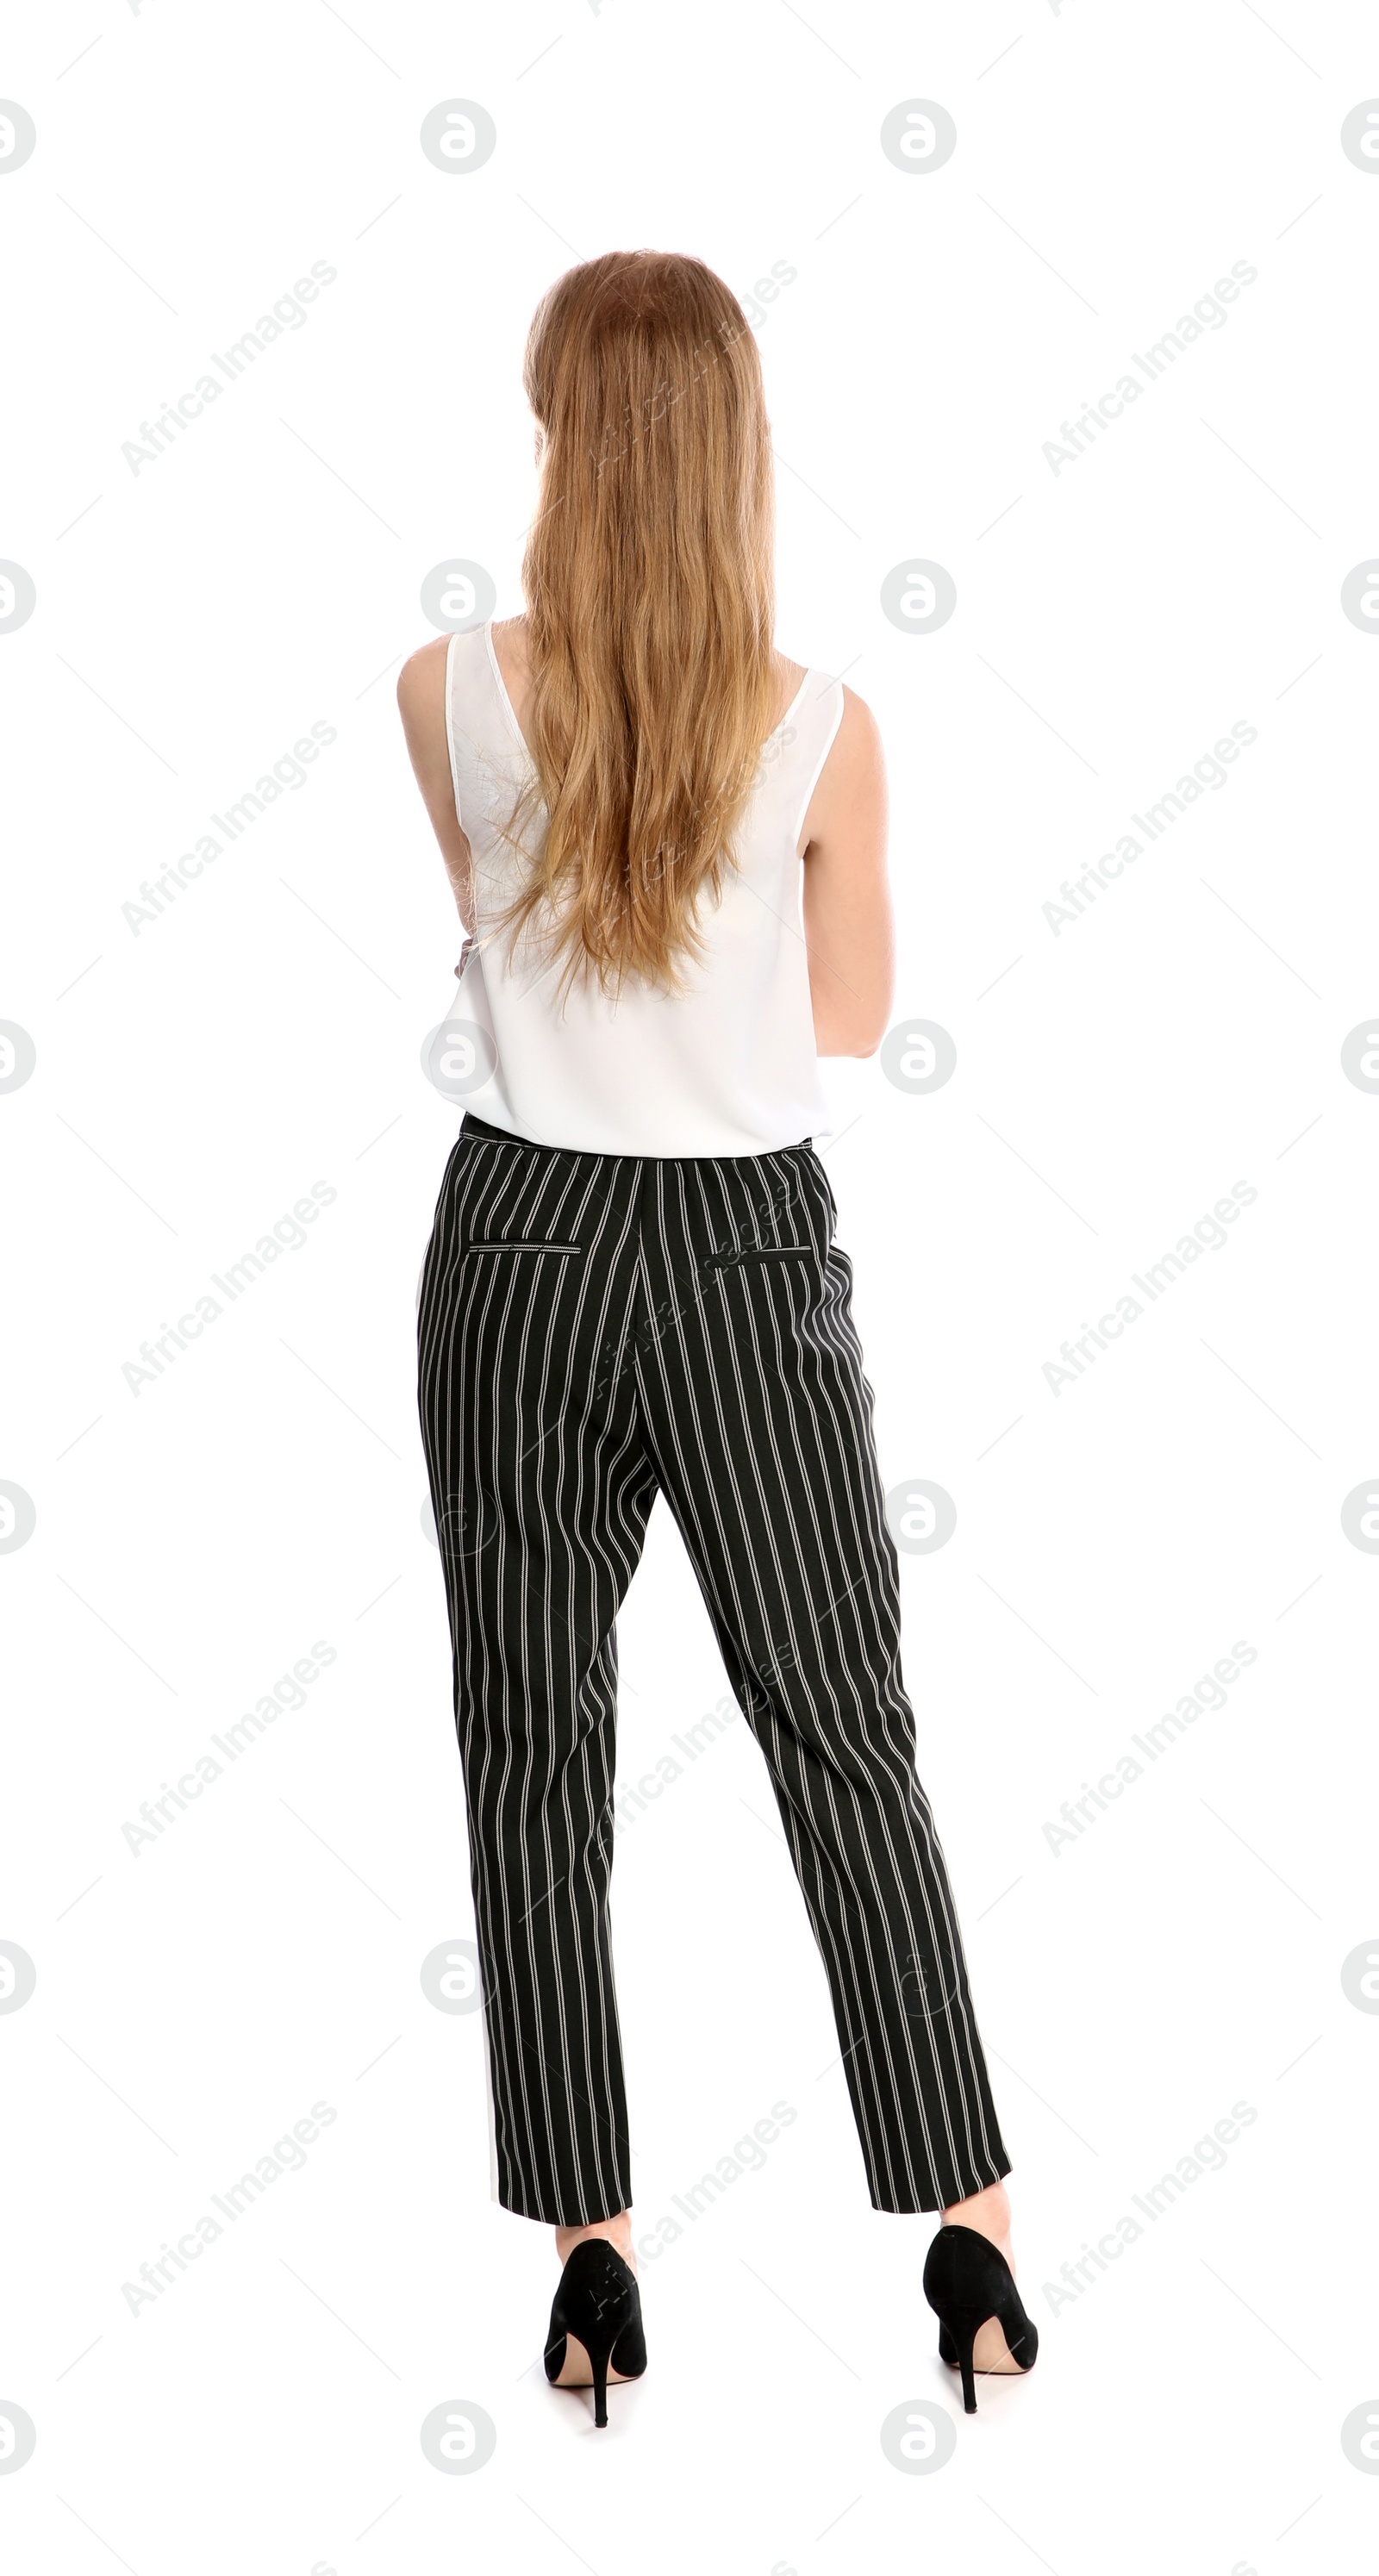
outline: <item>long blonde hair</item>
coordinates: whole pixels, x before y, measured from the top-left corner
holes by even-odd
[[[501,833],[527,860],[521,890],[498,916],[498,926],[527,932],[562,969],[559,989],[592,972],[605,992],[628,976],[674,991],[701,944],[700,904],[718,900],[774,709],[774,475],[759,352],[736,297],[706,265],[688,255],[611,252],[566,271],[539,303],[526,344],[522,381],[543,436],[541,490],[522,565],[531,689],[524,720],[534,766]],[[539,802],[548,818],[538,849],[523,843]]]

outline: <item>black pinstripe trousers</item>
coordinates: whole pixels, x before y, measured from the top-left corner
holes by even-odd
[[[750,1158],[638,1159],[531,1145],[469,1116],[447,1161],[419,1290],[419,1411],[448,1604],[486,2030],[494,2196],[508,2209],[554,2224],[586,2224],[630,2205],[627,2119],[610,1939],[618,1606],[638,1561],[654,1496],[666,1494],[709,1609],[732,1688],[761,1748],[827,1978],[873,2206],[897,2213],[948,2207],[1011,2170],[995,2116],[944,1857],[915,1767],[915,1728],[900,1666],[898,1568],[874,1452],[871,1394],[850,1309],[851,1264],[833,1239],[837,1206],[811,1142]]]

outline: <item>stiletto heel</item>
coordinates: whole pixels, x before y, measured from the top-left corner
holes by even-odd
[[[566,2261],[553,2301],[544,2358],[548,2382],[559,2382],[571,2337],[582,2345],[589,2361],[594,2391],[596,2428],[607,2427],[607,2379],[610,2362],[622,2379],[639,2379],[647,2365],[637,2277],[607,2238],[581,2238]]]
[[[976,2400],[973,2361],[973,2351],[976,2329],[969,2324],[965,2326],[961,2340],[955,2348],[953,2359],[961,2372],[964,2406],[964,2412],[976,2412]]]
[[[965,2413],[976,2412],[973,2348],[981,2325],[992,2319],[1000,2325],[1010,2356],[1022,2374],[1033,2367],[1038,2351],[1038,2330],[1024,2308],[1008,2264],[999,2249],[977,2231],[955,2224],[941,2225],[928,2250],[923,2277],[924,2296],[939,2318],[939,2354],[943,2362],[960,2369]]]

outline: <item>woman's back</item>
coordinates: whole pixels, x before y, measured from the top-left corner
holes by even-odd
[[[791,703],[763,747],[752,791],[734,836],[736,858],[717,901],[701,904],[699,955],[684,959],[677,992],[630,980],[614,995],[586,974],[561,995],[557,967],[538,947],[499,921],[520,880],[523,860],[502,832],[532,762],[488,624],[451,636],[445,655],[446,732],[456,815],[469,847],[473,947],[468,953],[455,1014],[473,1022],[491,1043],[494,1069],[465,1102],[478,1115],[529,1140],[592,1152],[668,1156],[741,1155],[773,1150],[826,1127],[828,1111],[819,1083],[804,925],[801,843],[805,817],[844,714],[842,682],[806,669]]]

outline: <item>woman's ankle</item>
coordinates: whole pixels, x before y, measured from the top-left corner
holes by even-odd
[[[637,2267],[632,2241],[630,2210],[625,2210],[615,2215],[595,2222],[557,2227],[555,2231],[557,2257],[563,2266],[576,2244],[586,2237],[601,2237],[610,2242],[635,2274]]]
[[[963,2225],[987,2237],[1009,2259],[1011,2224],[1010,2202],[1003,2180],[985,2187],[976,2194],[945,2208],[941,2214],[943,2223]]]

